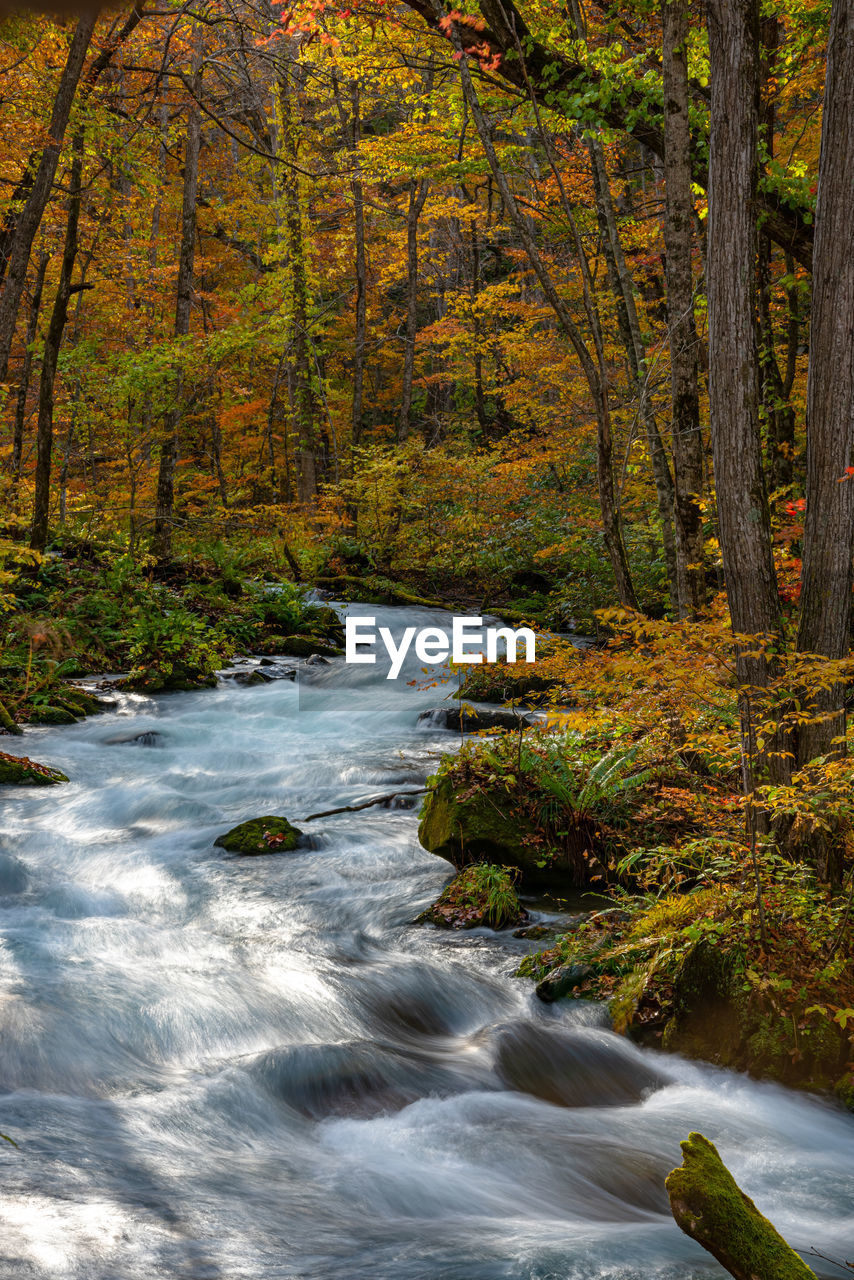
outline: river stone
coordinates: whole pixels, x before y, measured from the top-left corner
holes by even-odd
[[[215,845],[231,852],[243,855],[257,855],[293,851],[297,846],[303,833],[291,825],[285,817],[277,816],[264,816],[243,822],[215,840]]]
[[[258,669],[254,669],[249,671],[240,671],[233,673],[227,673],[226,677],[234,683],[245,686],[265,685],[272,682],[274,677]]]
[[[308,636],[295,635],[284,638],[280,651],[287,656],[302,657],[310,657],[316,655],[327,657],[342,656],[343,650],[333,645],[325,644],[314,637]]]
[[[594,972],[592,966],[584,964],[570,963],[559,967],[551,972],[542,981],[537,984],[536,992],[540,999],[547,1003],[552,1003],[570,994]]]
[[[646,1093],[667,1083],[667,1079],[643,1060],[637,1049],[609,1032],[592,1028],[565,1030],[528,1021],[498,1029],[495,1043],[495,1068],[503,1084],[561,1107],[616,1106],[639,1102]]]
[[[543,924],[535,924],[514,930],[512,936],[515,938],[540,941],[543,940],[556,938],[559,932],[556,927]]]
[[[518,730],[520,726],[529,727],[536,722],[536,718],[529,713],[521,712],[517,714],[510,710],[465,705],[434,708],[422,712],[418,718],[418,725],[444,728],[456,732],[464,731],[469,733],[494,730],[511,731]]]
[[[123,745],[132,744],[151,748],[161,746],[164,740],[162,734],[153,730],[148,730],[140,733],[128,735],[117,735],[104,740],[105,745]]]
[[[20,785],[45,786],[69,781],[66,775],[57,770],[33,761],[26,757],[20,758],[0,752],[0,785]]]
[[[59,725],[72,724],[77,722],[78,717],[65,707],[46,705],[33,708],[29,714],[29,722],[33,724],[52,725]]]

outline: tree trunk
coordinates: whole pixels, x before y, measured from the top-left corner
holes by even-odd
[[[55,97],[50,121],[47,127],[49,141],[42,154],[25,203],[13,227],[6,229],[3,259],[5,277],[0,295],[0,382],[6,382],[10,352],[32,246],[50,195],[75,94],[97,17],[97,9],[79,18]]]
[[[31,349],[36,337],[46,270],[50,257],[46,250],[41,252],[33,287],[26,332],[23,364],[19,378],[13,434],[13,449],[11,463],[12,474],[16,482],[20,479],[23,451],[23,441],[26,418],[26,404],[32,367],[33,353]]]
[[[299,126],[296,97],[296,67],[282,73],[279,82],[279,97],[281,116],[281,147],[286,164],[282,175],[285,225],[291,292],[291,344],[294,381],[293,386],[292,416],[295,435],[295,464],[297,497],[300,502],[310,501],[317,492],[318,474],[323,468],[320,434],[318,430],[319,410],[312,369],[309,290],[301,196],[297,166],[299,155]]]
[[[709,381],[711,429],[720,537],[728,602],[734,632],[773,640],[779,632],[780,613],[761,454],[757,357],[754,317],[754,282],[756,251],[758,0],[709,0],[707,10],[710,49],[711,115],[708,240]],[[750,656],[756,646],[738,646],[737,677],[742,688],[767,685],[769,670],[766,658]],[[742,729],[746,755],[752,766],[757,750],[748,699],[742,697]]]
[[[705,580],[701,498],[703,482],[703,448],[699,414],[697,338],[694,316],[692,257],[692,224],[693,202],[691,186],[688,70],[687,66],[688,0],[662,0],[663,45],[665,214],[664,223],[666,285],[671,373],[671,404],[675,491],[675,515],[679,616],[697,616],[705,601]]]
[[[337,75],[333,72],[332,83],[344,144],[350,155],[352,170],[350,188],[353,201],[356,284],[353,366],[353,391],[351,421],[351,439],[354,446],[359,445],[362,429],[366,341],[367,271],[366,264],[364,202],[363,184],[359,175],[358,148],[361,137],[361,113],[359,83],[355,79],[350,84],[350,99],[349,118],[343,102]]]
[[[407,232],[407,309],[403,368],[401,378],[401,403],[399,421],[398,438],[402,441],[408,437],[411,427],[411,412],[414,372],[415,349],[417,332],[418,276],[418,244],[417,237],[418,221],[429,190],[429,180],[423,179],[418,183],[410,180],[406,226]]]
[[[176,339],[190,334],[192,292],[194,271],[200,140],[200,119],[198,106],[191,102],[188,115],[185,150],[181,229],[177,283],[174,332]],[[179,366],[176,372],[173,393],[173,406],[165,415],[159,465],[152,550],[159,563],[171,560],[174,517],[174,486],[178,449],[178,430],[182,415],[183,379]]]
[[[854,538],[854,477],[839,483],[854,461],[854,213],[850,191],[854,164],[854,118],[850,109],[854,91],[854,0],[834,0],[830,22],[817,197],[812,313],[807,400],[807,473],[800,624],[798,635],[798,650],[840,659],[847,655]],[[825,720],[801,728],[798,755],[801,764],[828,750],[834,737],[845,732],[842,689],[836,686],[818,699]]]
[[[47,541],[50,504],[50,485],[52,464],[54,393],[56,369],[72,291],[71,280],[77,253],[83,157],[83,134],[78,132],[73,141],[73,157],[70,176],[68,214],[59,282],[44,347],[39,392],[37,439],[37,457],[33,515],[30,544],[34,550],[43,551]]]
[[[662,543],[672,609],[676,614],[680,613],[676,539],[674,534],[675,490],[666,454],[646,385],[646,352],[640,329],[632,282],[622,249],[608,177],[601,145],[598,140],[590,138],[588,144],[598,217],[607,269],[617,310],[618,324],[638,397],[638,417],[643,424],[655,487]]]
[[[352,444],[359,445],[362,427],[367,326],[367,280],[363,186],[361,179],[355,176],[351,182],[354,210],[354,232],[356,256],[356,283],[352,423]],[[358,81],[351,84],[351,125],[352,149],[355,157],[360,140],[361,132],[360,100]]]

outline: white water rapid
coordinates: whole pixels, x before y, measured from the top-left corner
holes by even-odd
[[[20,1145],[0,1144],[0,1277],[7,1280],[704,1280],[725,1273],[672,1223],[662,1183],[690,1129],[714,1140],[738,1179],[796,1248],[854,1257],[854,1119],[824,1101],[636,1048],[602,1028],[594,1007],[565,1001],[547,1008],[513,972],[528,943],[484,931],[454,936],[411,923],[448,879],[449,866],[418,847],[415,809],[370,808],[309,823],[313,847],[289,854],[240,859],[213,847],[216,836],[247,817],[284,813],[296,824],[311,813],[420,785],[454,735],[416,720],[446,692],[415,687],[417,661],[394,683],[338,660],[313,670],[311,688],[286,681],[151,698],[124,697],[117,711],[71,727],[29,732],[21,747],[73,779],[59,788],[3,790],[0,850],[0,1128]],[[387,626],[447,624],[438,612],[361,607]],[[845,1274],[813,1260],[822,1277]]]

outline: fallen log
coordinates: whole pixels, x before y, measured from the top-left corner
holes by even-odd
[[[715,1257],[736,1280],[816,1280],[815,1274],[802,1260],[741,1190],[713,1144],[701,1134],[694,1132],[682,1144],[683,1164],[669,1174],[665,1182],[674,1218],[681,1229]]]

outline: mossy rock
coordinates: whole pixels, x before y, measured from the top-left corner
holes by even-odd
[[[682,960],[673,982],[673,1015],[663,1029],[662,1048],[736,1070],[744,1070],[757,1077],[773,1079],[790,1086],[826,1091],[835,1087],[843,1071],[849,1051],[847,1034],[829,1018],[810,1024],[802,1009],[793,1010],[794,1018],[765,1008],[755,993],[745,991],[738,970],[738,955],[704,940],[697,943]]]
[[[217,839],[214,844],[230,852],[248,856],[293,851],[297,846],[303,834],[300,830],[292,826],[286,818],[279,816],[262,816],[240,824]]]
[[[64,706],[80,715],[86,716],[100,714],[109,709],[110,704],[85,690],[69,686],[63,693],[62,699],[58,701],[60,705]]]
[[[527,912],[523,909],[513,886],[513,878],[505,869],[478,864],[464,869],[447,885],[436,902],[417,917],[416,923],[431,923],[441,928],[458,929],[471,929],[481,927],[505,929],[527,920]]]
[[[514,664],[522,669],[516,675],[512,666],[506,664],[507,673],[496,671],[496,666],[490,666],[482,672],[476,670],[467,672],[463,687],[452,696],[467,700],[495,704],[502,704],[511,700],[535,703],[543,701],[543,696],[560,687],[560,681],[555,678],[524,672],[524,664]]]
[[[68,777],[59,771],[33,761],[26,757],[20,758],[0,752],[0,785],[48,786],[69,781]]]
[[[834,1091],[838,1099],[849,1111],[854,1112],[854,1072],[848,1071],[836,1083]]]
[[[288,637],[284,637],[279,651],[287,656],[300,657],[309,657],[315,655],[327,657],[339,656],[343,655],[343,650],[335,646],[324,643],[310,636],[300,635],[295,635]]]
[[[544,851],[536,830],[519,812],[514,797],[498,783],[488,793],[477,791],[463,795],[456,792],[453,777],[441,773],[427,794],[421,812],[418,838],[426,850],[444,858],[458,868],[485,861],[518,869],[524,890],[564,891],[577,886],[577,865],[566,853],[556,852],[543,866]],[[589,863],[591,875],[601,868],[594,858]]]
[[[117,682],[117,687],[148,693],[177,692],[189,692],[204,688],[215,688],[217,681],[214,675],[195,675],[182,671],[164,673],[152,668],[147,668],[138,672],[131,672],[129,676]]]
[[[65,706],[51,705],[43,705],[33,708],[29,713],[29,722],[38,725],[62,725],[76,723],[79,717]]]
[[[304,621],[312,630],[322,634],[327,640],[336,645],[343,646],[345,638],[344,625],[336,610],[328,606],[311,606],[304,615]]]

